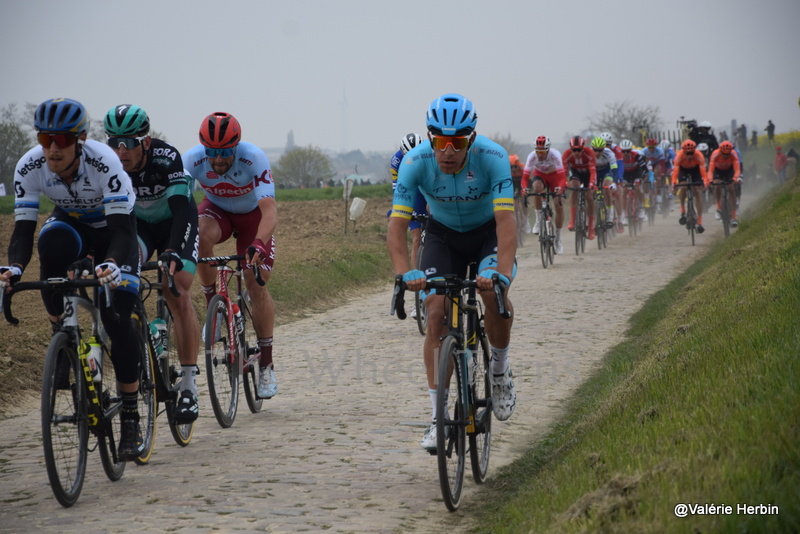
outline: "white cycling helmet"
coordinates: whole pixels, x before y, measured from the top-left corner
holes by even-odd
[[[620,142],[620,149],[624,151],[633,149],[633,144],[629,139],[625,139]]]
[[[401,149],[404,155],[410,151],[410,150],[418,145],[422,142],[422,137],[415,133],[410,133],[405,135],[401,141]]]
[[[660,144],[661,149],[665,151],[665,152],[669,150],[672,146],[670,141],[665,139]]]
[[[697,150],[701,152],[707,152],[709,148],[708,144],[704,143],[699,143],[697,146]]]
[[[712,124],[708,121],[703,121],[699,123],[698,127],[701,128],[712,128]]]
[[[609,145],[613,143],[613,137],[611,133],[609,132],[604,132],[600,134],[600,137]]]

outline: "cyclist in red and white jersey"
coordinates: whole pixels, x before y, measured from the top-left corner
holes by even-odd
[[[564,250],[561,238],[561,231],[564,216],[563,211],[562,195],[566,184],[566,175],[561,154],[557,149],[551,148],[550,138],[546,136],[539,136],[536,140],[534,150],[528,155],[522,178],[522,187],[524,192],[529,192],[532,184],[533,191],[537,193],[543,193],[546,186],[551,192],[558,194],[554,199],[556,218],[556,254],[563,254]],[[533,234],[539,233],[542,217],[542,197],[536,196],[534,200],[534,205],[537,215],[537,219]]]
[[[596,159],[593,150],[585,145],[585,140],[580,136],[573,136],[570,141],[570,149],[563,154],[562,159],[564,167],[569,174],[569,187],[576,188],[582,185],[585,189],[585,196],[588,214],[588,239],[593,240],[595,236],[594,222],[595,204],[593,192],[597,187]],[[574,231],[575,220],[578,202],[578,194],[570,194],[570,221],[568,227],[568,231]]]
[[[206,117],[202,122],[199,134],[201,144],[189,150],[183,158],[186,167],[204,190],[205,196],[198,208],[198,222],[200,239],[199,252],[201,257],[214,256],[214,245],[227,241],[236,230],[236,253],[248,257],[247,267],[253,265],[262,270],[261,276],[265,282],[269,280],[275,257],[274,236],[277,220],[274,186],[269,162],[265,153],[253,144],[241,141],[241,127],[237,119],[228,113],[216,112]],[[272,355],[275,309],[272,298],[266,286],[257,285],[252,269],[246,269],[245,283],[253,305],[253,318],[260,351],[260,374],[257,396],[271,399],[278,391]],[[202,262],[196,270],[208,303],[216,292],[214,269]],[[252,258],[247,251],[252,245],[256,251]]]

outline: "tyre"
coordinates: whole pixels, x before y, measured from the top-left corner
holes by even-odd
[[[576,218],[574,230],[575,234],[575,252],[576,256],[579,256],[581,251],[581,245],[583,229],[583,214],[581,206],[579,205],[576,214]]]
[[[466,435],[464,422],[463,404],[460,397],[463,377],[459,361],[461,354],[460,346],[455,337],[448,335],[442,343],[439,353],[437,380],[438,385],[436,398],[437,412],[437,455],[440,485],[445,504],[450,511],[455,511],[459,507],[463,485],[466,453]],[[449,394],[446,386],[449,382]]]
[[[580,211],[581,235],[581,253],[585,253],[586,242],[588,237],[588,223],[587,218],[586,207],[587,206],[583,205]]]
[[[209,303],[205,326],[205,356],[209,398],[216,418],[221,427],[226,428],[230,427],[235,419],[238,403],[239,377],[239,357],[235,339],[232,344],[229,335],[229,319],[226,300],[220,295],[215,295]]]
[[[723,192],[721,216],[724,232],[724,236],[727,238],[730,234],[730,208],[727,191]]]
[[[419,332],[425,337],[427,328],[427,315],[424,301],[419,292],[415,292],[415,298],[416,320]],[[421,260],[424,248],[424,242],[418,247],[417,260],[417,269],[421,269]]]
[[[135,309],[131,317],[136,333],[141,352],[139,387],[139,395],[138,410],[140,418],[140,425],[143,441],[143,451],[134,461],[140,465],[148,464],[155,446],[156,432],[157,402],[155,381],[155,357],[149,335],[149,325],[142,315],[138,315]]]
[[[98,447],[104,472],[109,480],[116,481],[121,478],[125,470],[126,462],[118,461],[117,448],[121,438],[121,428],[120,417],[122,402],[118,387],[116,375],[107,344],[102,344],[102,383],[99,388],[102,409],[104,414],[104,426],[96,431],[98,438]]]
[[[258,413],[262,410],[263,399],[257,395],[260,372],[259,357],[260,352],[255,331],[252,310],[252,303],[248,293],[245,289],[237,302],[245,320],[244,331],[240,339],[240,348],[243,353],[242,378],[246,401],[251,412]]]
[[[548,266],[548,251],[549,247],[547,238],[546,225],[543,221],[541,227],[539,237],[541,259],[543,267],[545,270]]]
[[[694,208],[693,203],[687,201],[687,228],[691,238],[692,247],[695,245],[695,236],[696,218],[696,214]],[[689,191],[689,195],[693,192]]]
[[[167,340],[164,351],[158,359],[158,371],[161,376],[162,384],[166,386],[166,390],[164,399],[169,427],[174,440],[179,446],[184,447],[190,443],[193,435],[194,423],[181,423],[175,420],[174,415],[180,394],[179,388],[181,380],[181,365],[178,353],[178,345],[176,328],[171,315],[168,311],[166,320],[167,328]]]
[[[491,356],[487,339],[484,335],[481,339],[476,356],[477,367],[474,372],[473,401],[475,416],[476,432],[469,434],[469,446],[472,471],[474,481],[478,484],[485,482],[490,458],[492,413],[491,402],[491,372],[489,367]]]
[[[604,208],[598,207],[596,216],[595,221],[596,227],[596,232],[598,248],[600,251],[604,246],[605,242],[606,224],[606,216],[607,212]],[[595,202],[604,202],[600,199]]]
[[[52,339],[46,355],[43,373],[41,396],[41,415],[43,446],[48,478],[53,492],[58,502],[65,507],[73,506],[80,495],[85,477],[88,448],[88,418],[84,384],[85,376],[80,368],[78,356],[70,341],[67,332],[57,332]]]
[[[546,221],[546,229],[548,237],[548,259],[549,265],[553,265],[554,261],[555,243],[555,234],[554,223],[549,214]]]

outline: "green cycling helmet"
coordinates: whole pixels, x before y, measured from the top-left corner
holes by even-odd
[[[606,141],[601,137],[594,137],[591,141],[591,147],[594,149],[598,149],[605,148],[606,146]]]
[[[110,109],[106,115],[104,121],[104,125],[105,133],[111,137],[125,137],[144,136],[148,134],[150,130],[150,124],[149,117],[143,109],[137,106],[128,104],[122,104]]]

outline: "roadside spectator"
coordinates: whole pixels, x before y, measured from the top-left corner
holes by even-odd
[[[757,131],[753,129],[751,138],[750,147],[752,149],[757,149],[758,147],[758,138]]]
[[[764,130],[767,132],[768,140],[770,145],[772,145],[774,140],[774,136],[775,126],[772,121],[773,120],[768,120],[768,124]]]
[[[786,154],[782,153],[782,147],[778,146],[776,149],[775,164],[774,168],[777,175],[779,184],[783,183],[786,179],[786,167],[788,163]]]

